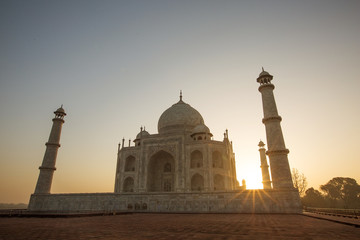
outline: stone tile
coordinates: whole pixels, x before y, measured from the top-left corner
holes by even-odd
[[[126,215],[70,218],[0,218],[0,239],[121,239],[236,239],[359,239],[360,233],[360,228],[308,217],[300,215],[260,214],[147,214],[128,214]]]

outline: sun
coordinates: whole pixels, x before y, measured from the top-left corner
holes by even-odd
[[[262,183],[258,181],[258,179],[250,179],[246,181],[247,189],[263,189],[263,185]]]
[[[263,189],[263,187],[261,173],[259,173],[252,171],[250,171],[248,172],[242,176],[242,179],[245,179],[246,183],[246,188],[249,189]],[[238,181],[241,183],[242,180]]]

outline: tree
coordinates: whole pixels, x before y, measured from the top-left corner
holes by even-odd
[[[307,180],[304,174],[299,172],[296,168],[292,168],[292,178],[294,186],[294,187],[298,189],[300,197],[301,196],[303,196],[307,187]]]
[[[326,184],[319,187],[325,193],[327,198],[330,200],[332,207],[338,206],[338,204],[345,208],[356,208],[360,207],[360,185],[358,185],[355,179],[352,178],[336,177],[332,179]]]
[[[323,195],[317,190],[316,190],[312,187],[305,191],[305,194],[302,200],[303,205],[307,207],[326,207],[326,203]]]

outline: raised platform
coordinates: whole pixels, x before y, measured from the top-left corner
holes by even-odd
[[[30,200],[28,210],[35,212],[54,212],[63,213],[86,212],[157,212],[180,213],[301,213],[302,210],[299,196],[297,190],[247,190],[243,191],[205,192],[178,193],[180,192],[162,193],[99,193],[65,194],[32,194]]]

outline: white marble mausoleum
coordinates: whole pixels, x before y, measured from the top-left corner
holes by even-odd
[[[279,213],[297,213],[302,211],[298,191],[293,186],[288,159],[288,150],[285,145],[280,123],[282,119],[278,114],[273,91],[275,87],[271,82],[274,76],[263,70],[257,79],[262,97],[264,116],[261,122],[265,125],[268,149],[266,151],[264,142],[259,143],[260,160],[264,189],[254,190],[247,190],[245,186],[239,186],[236,176],[235,155],[226,129],[223,140],[215,140],[209,128],[200,113],[183,100],[181,92],[179,101],[164,111],[158,121],[158,133],[150,134],[142,126],[134,141],[125,146],[124,138],[118,149],[114,193],[104,193],[51,194],[51,186],[55,167],[57,152],[60,146],[60,140],[61,130],[66,114],[62,107],[56,110],[50,135],[49,140],[46,144],[46,149],[35,191],[31,196],[28,210],[34,212],[60,212],[64,213],[83,212],[196,212]]]

